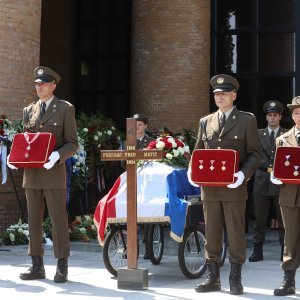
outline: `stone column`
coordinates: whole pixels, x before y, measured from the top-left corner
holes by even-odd
[[[184,128],[197,128],[199,118],[209,112],[210,88],[209,84],[210,70],[210,1],[204,0],[166,0],[162,1],[152,0],[134,0],[132,6],[132,62],[131,113],[140,112],[149,116],[149,125],[160,129],[166,126],[173,131],[180,131]]]
[[[0,2],[0,40],[1,44],[0,57],[0,110],[1,114],[5,114],[11,119],[20,119],[22,116],[22,110],[25,105],[33,101],[34,97],[33,88],[33,69],[39,64],[40,42],[41,0],[17,0],[13,1],[9,0],[4,0]]]

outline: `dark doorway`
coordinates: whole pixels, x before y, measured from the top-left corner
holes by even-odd
[[[130,40],[131,0],[77,0],[76,27],[76,72],[77,76],[76,81],[76,110],[85,112],[89,114],[100,112],[115,121],[118,128],[124,129],[125,125],[125,119],[129,116],[130,98]]]

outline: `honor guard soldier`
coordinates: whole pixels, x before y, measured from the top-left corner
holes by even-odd
[[[273,172],[271,175],[271,181],[275,184],[280,185],[279,204],[281,209],[282,217],[285,228],[284,246],[283,261],[281,265],[284,272],[284,278],[282,284],[274,290],[274,295],[279,296],[283,296],[291,294],[295,294],[295,277],[296,271],[300,264],[300,184],[294,184],[284,183],[273,176]],[[300,96],[292,98],[292,103],[287,105],[287,106],[291,113],[295,126],[280,137],[276,138],[276,146],[299,147],[300,145]],[[288,154],[284,159],[289,160],[295,159],[299,161],[299,156],[295,158],[290,158]],[[285,163],[285,166],[289,166],[291,163]],[[298,176],[298,171],[293,174]],[[300,166],[294,166],[296,171],[296,169]],[[284,167],[282,171],[284,173]]]
[[[226,74],[221,74],[213,77],[210,81],[213,90],[215,103],[219,110],[211,114],[200,119],[198,134],[195,149],[229,149],[236,150],[239,155],[239,171],[234,174],[236,181],[226,186],[201,186],[201,198],[203,201],[204,215],[205,219],[206,257],[208,265],[208,272],[206,281],[196,285],[195,290],[202,293],[207,292],[216,291],[221,289],[220,277],[220,268],[222,248],[222,234],[225,221],[229,246],[229,260],[231,267],[229,278],[230,288],[230,293],[236,295],[243,294],[243,287],[241,281],[241,275],[242,265],[245,261],[246,257],[245,213],[247,194],[247,182],[254,173],[259,165],[261,153],[260,141],[259,139],[256,119],[254,115],[250,113],[239,111],[234,105],[239,87],[238,79]],[[188,175],[192,185],[191,179],[191,167],[189,167]]]
[[[254,196],[254,202],[255,222],[253,238],[254,248],[253,252],[249,259],[250,262],[255,262],[263,260],[263,245],[265,238],[265,233],[271,206],[273,204],[275,208],[278,221],[278,227],[279,241],[281,245],[281,252],[280,259],[282,260],[283,251],[284,229],[279,204],[279,187],[270,181],[270,175],[273,170],[273,166],[276,148],[275,139],[283,134],[286,130],[280,126],[280,122],[284,108],[281,102],[275,100],[271,100],[264,103],[263,110],[266,115],[266,119],[268,124],[266,128],[259,130],[259,134],[262,148],[262,157],[260,165],[255,174],[254,186],[253,190]]]
[[[32,260],[32,265],[26,273],[21,273],[19,277],[23,280],[45,279],[45,272],[43,260],[44,251],[43,247],[42,226],[44,211],[46,202],[52,226],[52,233],[54,256],[58,259],[56,273],[53,281],[59,283],[67,281],[68,275],[68,257],[70,254],[70,248],[68,222],[68,218],[66,208],[66,172],[65,161],[75,153],[78,147],[77,138],[77,129],[75,115],[75,109],[72,104],[56,97],[53,93],[61,79],[57,73],[48,67],[41,66],[34,69],[34,80],[36,92],[39,100],[25,107],[23,111],[23,117],[24,131],[33,133],[42,132],[48,132],[54,134],[56,139],[56,147],[49,157],[49,161],[44,164],[42,168],[24,168],[23,183],[27,200],[29,231],[30,237],[28,250],[28,254]],[[16,168],[14,167],[8,163],[9,168]]]

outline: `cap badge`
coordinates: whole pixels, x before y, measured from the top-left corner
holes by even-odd
[[[220,84],[222,84],[224,82],[224,78],[222,77],[221,77],[217,79],[217,83]]]
[[[271,102],[270,105],[271,107],[275,107],[276,105],[276,103],[275,102]]]
[[[296,103],[299,104],[300,104],[300,97],[296,97]]]
[[[38,75],[42,75],[43,73],[43,69],[38,69],[37,73]]]

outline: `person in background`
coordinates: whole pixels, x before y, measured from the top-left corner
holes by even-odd
[[[205,223],[206,251],[206,257],[208,265],[207,279],[203,282],[196,285],[195,290],[201,293],[206,292],[217,291],[221,289],[220,274],[220,268],[222,248],[222,237],[224,222],[227,230],[227,234],[229,245],[229,260],[231,267],[229,278],[230,288],[230,293],[236,295],[243,294],[243,287],[241,281],[241,275],[242,265],[245,261],[246,255],[245,218],[245,211],[247,195],[247,182],[254,173],[259,165],[261,149],[256,120],[255,116],[251,113],[239,111],[234,105],[239,87],[238,79],[226,74],[220,74],[213,77],[210,81],[213,91],[215,103],[219,110],[211,114],[200,119],[197,140],[195,145],[195,149],[231,149],[236,150],[239,154],[239,163],[240,167],[238,172],[234,174],[236,181],[228,186],[201,186],[201,198],[203,201]],[[191,167],[188,168],[188,177],[192,185],[191,174]]]
[[[284,272],[284,278],[282,284],[274,290],[274,295],[279,296],[284,296],[294,294],[296,289],[295,284],[295,277],[296,271],[300,264],[300,184],[285,184],[280,180],[274,177],[274,173],[272,171],[270,180],[271,179],[272,183],[280,185],[279,202],[280,207],[285,230],[284,245],[283,260],[281,267]],[[292,99],[292,103],[287,105],[288,109],[290,110],[295,126],[281,136],[276,139],[276,147],[281,146],[296,147],[300,147],[300,96],[297,96]],[[295,173],[298,172],[295,167]]]
[[[75,153],[78,147],[77,136],[77,129],[75,115],[75,109],[73,105],[67,101],[61,100],[53,94],[57,86],[61,79],[57,73],[48,67],[41,66],[34,69],[34,80],[36,92],[39,100],[25,107],[23,111],[23,117],[24,131],[35,133],[40,132],[48,132],[54,134],[56,139],[56,147],[49,157],[49,161],[44,164],[42,168],[24,168],[23,184],[27,201],[29,231],[30,237],[28,249],[28,254],[32,260],[32,265],[27,272],[20,274],[20,279],[27,280],[43,279],[46,277],[43,259],[44,251],[43,247],[42,226],[44,211],[46,202],[52,226],[52,234],[54,254],[57,259],[57,266],[54,278],[54,282],[61,283],[66,282],[68,278],[68,258],[70,254],[70,249],[68,220],[66,208],[66,172],[65,161]],[[15,167],[8,163],[9,168],[15,168]]]
[[[279,228],[278,226],[279,241],[281,245],[281,261],[282,259],[283,251],[284,229],[279,204],[279,187],[273,184],[270,180],[270,173],[272,172],[276,148],[275,139],[283,134],[286,130],[280,126],[280,122],[284,108],[281,102],[275,100],[271,100],[264,103],[263,110],[266,115],[266,119],[268,124],[266,128],[259,130],[259,134],[262,148],[262,156],[260,165],[255,174],[254,187],[253,191],[254,195],[254,201],[255,221],[253,237],[254,249],[252,254],[249,258],[249,262],[255,262],[263,260],[263,245],[265,238],[266,227],[268,226],[269,214],[272,202],[276,210],[276,214],[278,221]]]
[[[154,139],[146,134],[146,131],[148,127],[148,119],[145,115],[141,114],[134,114],[132,117],[136,119],[136,124],[137,128],[136,133],[137,138],[136,143],[136,148],[139,149],[145,149],[151,141],[155,140]],[[143,227],[144,233],[143,242],[145,245],[145,250],[144,259],[149,259],[149,255],[148,248],[149,250],[148,244],[149,224],[144,224]]]

